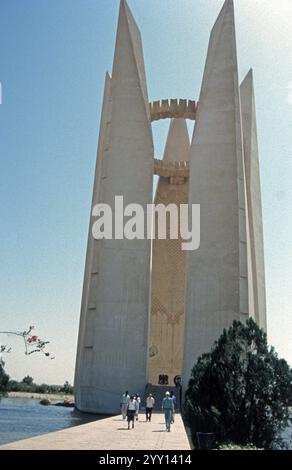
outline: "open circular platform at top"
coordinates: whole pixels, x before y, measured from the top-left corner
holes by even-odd
[[[158,159],[154,159],[154,174],[160,176],[167,178],[174,177],[188,178],[190,169],[190,162],[186,161],[167,161],[167,162]]]
[[[150,109],[151,121],[156,121],[161,119],[174,118],[181,118],[195,120],[196,118],[197,106],[197,102],[193,100],[181,99],[162,99],[164,100],[154,101],[149,103]]]

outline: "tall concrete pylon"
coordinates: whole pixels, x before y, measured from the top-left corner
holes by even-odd
[[[91,220],[86,264],[75,379],[75,399],[77,408],[83,411],[99,413],[119,412],[120,394],[127,389],[139,393],[143,392],[147,379],[149,320],[149,297],[151,240],[138,240],[117,239],[111,240],[92,240]],[[114,208],[115,196],[123,196],[125,205],[132,203],[140,204],[144,207],[152,202],[153,160],[154,155],[148,98],[140,32],[125,0],[121,0],[110,92],[110,112],[106,111],[109,94],[106,93],[101,123],[99,148],[94,188],[99,187],[98,193],[93,202],[105,203]]]
[[[107,72],[105,80],[103,103],[101,115],[100,129],[97,154],[93,188],[93,193],[91,207],[87,245],[87,249],[85,265],[81,310],[78,339],[78,344],[75,371],[75,376],[74,381],[76,390],[75,395],[75,401],[81,400],[81,392],[80,388],[83,380],[83,376],[90,372],[86,362],[86,357],[93,356],[90,345],[93,341],[88,330],[87,322],[92,322],[93,311],[89,307],[89,303],[90,287],[95,275],[93,271],[93,261],[96,257],[96,252],[98,249],[98,242],[92,237],[92,228],[94,220],[92,216],[92,209],[100,201],[101,178],[103,169],[105,165],[104,159],[109,137],[109,125],[111,118],[111,77]],[[88,342],[88,347],[85,346]]]
[[[206,64],[204,73],[191,149],[189,204],[201,204],[201,243],[198,250],[187,252],[187,279],[185,335],[183,370],[183,388],[187,387],[192,367],[199,355],[210,350],[213,343],[222,333],[223,328],[230,326],[235,319],[245,321],[248,316],[247,245],[242,131],[235,31],[234,7],[232,0],[226,0],[211,33]]]
[[[157,385],[160,374],[168,375],[169,383],[173,385],[174,376],[181,374],[184,336],[185,298],[186,252],[181,249],[182,238],[170,239],[169,225],[167,226],[166,235],[166,240],[160,240],[156,238],[153,240],[152,263],[152,292],[150,357],[149,364],[149,382]],[[170,126],[164,153],[163,162],[189,161],[190,145],[188,131],[185,119],[172,119]],[[175,204],[179,210],[179,204],[188,204],[188,178],[167,178],[160,176],[156,191],[155,204],[165,204],[163,205]]]
[[[259,326],[266,331],[266,306],[265,283],[264,251],[261,195],[259,161],[257,133],[256,114],[253,78],[253,73],[251,69],[240,86],[244,150],[247,201],[249,230],[249,237],[248,241],[249,247],[249,262],[251,266],[250,271],[252,282],[249,282],[249,289],[253,291],[250,296],[253,298],[253,303],[254,317]]]

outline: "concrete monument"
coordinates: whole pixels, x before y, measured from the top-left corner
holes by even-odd
[[[99,413],[118,413],[121,393],[126,390],[143,395],[146,387],[172,385],[175,378],[182,377],[183,388],[187,386],[191,370],[199,355],[208,351],[221,332],[236,319],[244,321],[251,315],[262,328],[266,330],[265,284],[260,182],[253,77],[251,71],[239,86],[233,0],[226,1],[212,30],[199,101],[180,99],[166,99],[149,103],[141,39],[140,33],[126,1],[121,0],[112,76],[106,75],[86,258],[75,376],[75,399],[77,408],[83,411]],[[101,203],[114,207],[115,196],[123,196],[124,204],[139,204],[147,213],[147,206],[153,202],[153,174],[159,175],[154,203],[166,205],[201,204],[201,242],[198,250],[182,251],[180,237],[172,240],[168,224],[165,239],[152,239],[148,237],[124,238],[119,224],[122,216],[115,206],[115,239],[94,239],[92,229],[96,217],[95,206]],[[171,118],[170,128],[163,159],[154,158],[151,121]],[[196,120],[191,145],[189,141],[186,119]]]

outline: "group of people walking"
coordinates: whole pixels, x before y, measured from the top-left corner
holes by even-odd
[[[128,429],[130,429],[130,425],[134,429],[135,420],[138,422],[141,399],[138,394],[134,395],[129,395],[129,391],[125,391],[121,398],[121,404],[120,402],[122,416],[123,420],[127,419],[128,425]],[[161,408],[164,414],[165,418],[166,431],[170,432],[171,424],[174,423],[174,417],[176,405],[176,398],[174,393],[167,391],[162,401]],[[145,406],[146,422],[151,422],[152,412],[155,404],[155,400],[152,394],[150,393],[146,396]]]

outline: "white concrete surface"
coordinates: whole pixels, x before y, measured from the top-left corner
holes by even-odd
[[[152,415],[152,421],[145,423],[145,415],[140,415],[139,421],[135,423],[135,429],[127,430],[127,423],[121,419],[120,415],[100,420],[90,423],[47,434],[29,439],[23,440],[0,446],[0,450],[111,450],[177,450],[189,450],[190,446],[180,414],[176,414],[174,423],[171,428],[171,432],[165,432],[164,417],[161,413],[156,413]]]

